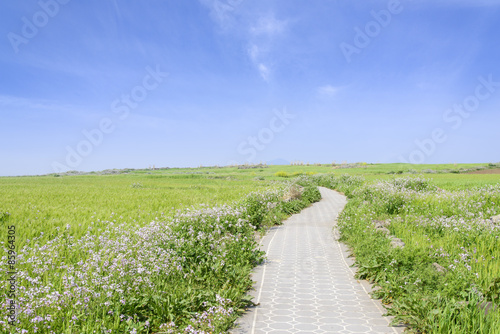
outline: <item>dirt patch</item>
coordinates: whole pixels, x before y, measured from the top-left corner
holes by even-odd
[[[500,174],[500,168],[496,168],[498,169],[488,169],[476,171],[470,172],[466,174]]]

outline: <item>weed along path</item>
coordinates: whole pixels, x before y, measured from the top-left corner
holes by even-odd
[[[382,316],[385,311],[378,301],[372,300],[367,292],[367,287],[355,279],[345,247],[336,240],[333,230],[337,217],[346,204],[346,198],[338,193],[321,187],[322,200],[285,221],[283,225],[272,228],[262,241],[261,246],[268,256],[266,262],[257,268],[253,277],[256,283],[252,292],[256,306],[249,309],[239,321],[231,333],[319,333],[401,333],[402,329],[389,326],[390,319]]]

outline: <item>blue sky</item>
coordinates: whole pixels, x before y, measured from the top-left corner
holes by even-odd
[[[437,163],[500,161],[500,65],[500,2],[483,0],[408,1],[258,0],[192,0],[108,1],[43,0],[4,2],[0,16],[1,41],[0,46],[0,110],[2,126],[0,131],[1,175],[42,174],[67,170],[87,171],[114,168],[176,167],[254,162],[295,161],[330,163],[343,161]]]

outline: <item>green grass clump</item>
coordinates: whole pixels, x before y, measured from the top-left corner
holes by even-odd
[[[287,178],[290,177],[290,173],[289,175],[287,172],[283,171],[279,171],[275,173],[274,176],[279,177]]]

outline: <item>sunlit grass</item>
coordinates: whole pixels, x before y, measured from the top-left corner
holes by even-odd
[[[170,216],[177,210],[201,204],[218,205],[238,200],[251,191],[268,188],[268,183],[243,180],[210,179],[201,175],[116,175],[88,176],[0,178],[0,212],[10,212],[9,223],[17,226],[18,247],[22,247],[26,240],[45,234],[39,241],[48,240],[70,225],[72,236],[79,237],[86,232],[92,222],[95,229],[104,228],[103,222],[109,221],[141,226],[153,220]]]
[[[500,333],[500,239],[500,223],[493,223],[490,218],[500,214],[500,181],[495,186],[484,185],[481,179],[473,181],[474,175],[448,177],[443,173],[450,190],[443,190],[436,186],[439,182],[416,176],[394,177],[368,181],[350,176],[322,176],[317,179],[318,184],[343,191],[351,198],[339,219],[343,240],[353,248],[359,270],[358,276],[375,281],[381,288],[375,294],[390,306],[389,314],[411,325],[414,332],[433,333]],[[391,247],[391,239],[374,226],[377,221],[384,221],[391,236],[401,239],[405,244],[404,248]],[[487,315],[482,307],[488,303],[494,303]]]
[[[500,175],[474,175],[457,173],[469,168],[489,168],[487,164],[442,165],[360,164],[353,168],[329,164],[260,167],[254,168],[214,168],[143,170],[129,170],[126,174],[0,178],[0,227],[2,236],[8,226],[16,225],[16,248],[19,253],[18,269],[22,271],[23,306],[27,316],[24,323],[47,334],[52,320],[57,318],[57,332],[72,333],[106,328],[112,332],[133,331],[148,332],[149,328],[180,331],[189,324],[209,331],[214,329],[201,319],[213,319],[219,328],[228,328],[238,313],[230,308],[244,305],[244,291],[250,287],[249,275],[251,268],[260,257],[253,237],[254,229],[279,223],[282,219],[318,199],[310,185],[315,184],[337,189],[351,198],[340,218],[344,240],[353,246],[362,276],[376,280],[383,288],[377,293],[395,308],[391,312],[415,326],[437,333],[458,332],[475,327],[490,333],[500,321],[500,313],[495,311],[486,316],[462,301],[489,300],[500,284],[494,281],[500,277],[500,230],[486,226],[484,220],[500,212],[500,197],[498,189],[490,186],[500,183]],[[406,242],[404,250],[392,249],[388,238],[372,229],[374,219],[391,219],[390,233]],[[307,189],[302,201],[283,202],[284,182],[291,182],[296,176]],[[446,267],[446,274],[438,274],[433,268],[433,262]],[[50,294],[65,292],[59,300]],[[37,314],[28,314],[31,306],[37,309]],[[455,319],[452,325],[438,319]],[[62,313],[56,308],[64,304]],[[96,314],[88,309],[100,309]],[[156,291],[170,291],[166,295]]]
[[[254,233],[258,230],[281,222],[287,215],[295,213],[321,197],[316,187],[306,185],[301,198],[285,203],[283,198],[293,183],[257,180],[226,175],[202,174],[192,170],[188,173],[139,173],[128,175],[103,175],[0,178],[1,199],[0,218],[2,234],[15,225],[16,272],[15,299],[5,298],[0,301],[0,333],[146,333],[162,331],[189,333],[226,331],[248,303],[245,293],[251,286],[250,271],[262,258],[262,252],[258,249]],[[11,269],[7,258],[9,243],[1,240],[2,257],[0,272],[4,278]],[[14,300],[18,314],[14,325],[7,324],[10,304]],[[2,291],[12,290],[10,280],[1,280],[0,287]]]

